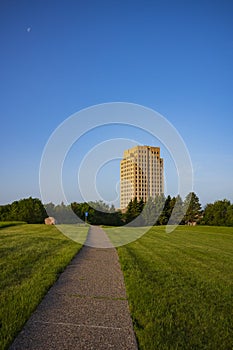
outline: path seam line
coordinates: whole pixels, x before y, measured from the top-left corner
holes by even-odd
[[[60,325],[69,326],[84,327],[89,328],[93,328],[108,329],[117,330],[121,330],[124,328],[116,327],[104,326],[92,325],[78,324],[74,323],[62,322],[57,322],[41,321],[33,321],[33,323],[48,324]]]

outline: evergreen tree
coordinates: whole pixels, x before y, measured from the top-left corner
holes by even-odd
[[[145,203],[144,202],[142,198],[141,198],[138,205],[139,207],[139,212],[141,213],[143,211]]]
[[[172,200],[170,195],[169,194],[165,201],[164,205],[163,210],[159,218],[159,222],[161,225],[165,225],[167,224],[170,217],[171,211],[171,207],[172,203],[171,202]]]
[[[176,198],[173,198],[173,201],[174,205],[172,205],[172,215],[169,220],[170,224],[176,224],[176,225],[184,223],[184,217],[183,202],[181,196],[180,198],[180,194],[179,196],[178,194]]]
[[[129,202],[124,216],[125,218],[126,223],[130,223],[133,219],[133,202],[131,199],[130,202]]]
[[[145,205],[142,216],[144,220],[144,224],[147,226],[151,226],[155,224],[158,218],[156,215],[156,206],[154,201],[152,197],[149,197]]]
[[[142,200],[138,201],[136,197],[132,200],[130,200],[129,204],[128,204],[126,212],[124,215],[126,223],[128,224],[136,219],[141,213],[144,206],[144,204]],[[131,225],[134,225],[138,226],[143,225],[143,221],[141,216]]]
[[[138,203],[137,197],[135,197],[132,203],[132,205],[133,217],[135,218],[140,214],[139,201]]]
[[[163,210],[166,198],[165,197],[163,193],[162,195],[160,195],[156,196],[154,201],[155,203],[156,208],[156,212],[155,217],[157,217],[156,225],[157,223],[157,225],[161,225],[163,221]]]
[[[196,222],[200,219],[201,213],[201,204],[200,204],[198,196],[193,192],[190,192],[186,197],[184,203],[184,210],[185,216],[184,214],[184,219],[186,223],[191,222],[191,223]]]

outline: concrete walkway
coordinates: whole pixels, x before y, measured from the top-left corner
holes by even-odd
[[[136,350],[137,346],[130,317],[123,278],[115,248],[99,248],[112,246],[102,228],[91,226],[86,242],[89,246],[85,245],[62,274],[33,314],[11,346],[9,350],[46,350],[54,349],[59,350],[69,349],[76,350],[102,350],[106,349],[127,350]]]

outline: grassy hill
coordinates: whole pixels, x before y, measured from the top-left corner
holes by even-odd
[[[8,223],[9,227],[0,229],[0,267],[1,271],[0,276],[0,349],[6,349],[17,334],[50,287],[55,281],[59,274],[81,248],[81,244],[76,243],[67,238],[58,231],[56,227],[43,225],[22,225],[12,226]],[[83,238],[87,233],[88,227],[75,227],[72,224],[70,230],[73,236],[75,235],[75,229]]]
[[[165,233],[164,227],[155,227],[135,242],[118,248],[118,252],[124,275],[130,307],[137,339],[141,350],[167,349],[232,349],[233,339],[233,228],[199,226],[195,227],[179,226],[172,234]],[[114,229],[104,229],[110,233],[110,237],[114,237]]]
[[[165,233],[165,227],[155,227],[136,241],[124,246],[117,248],[125,280],[129,302],[135,330],[140,350],[169,349],[232,349],[233,335],[233,228],[200,226],[194,227],[181,226],[171,233]],[[36,225],[18,225],[0,229],[0,264],[1,268],[0,281],[0,349],[6,349],[45,294],[48,289],[54,282],[59,274],[79,250],[81,245],[70,240],[60,233],[54,226]],[[128,228],[124,227],[121,235],[139,237],[145,229],[141,228]],[[119,243],[119,235],[122,228],[104,228],[115,243]],[[76,238],[76,228],[72,225],[68,231],[71,238]],[[83,239],[89,227],[79,227],[79,233]]]

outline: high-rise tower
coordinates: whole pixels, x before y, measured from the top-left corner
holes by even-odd
[[[138,200],[142,199],[145,203],[149,197],[155,197],[164,193],[164,177],[163,160],[160,156],[160,147],[144,146],[137,146],[124,151],[124,154],[120,164],[120,205],[121,209],[126,208],[131,199],[137,198]]]

